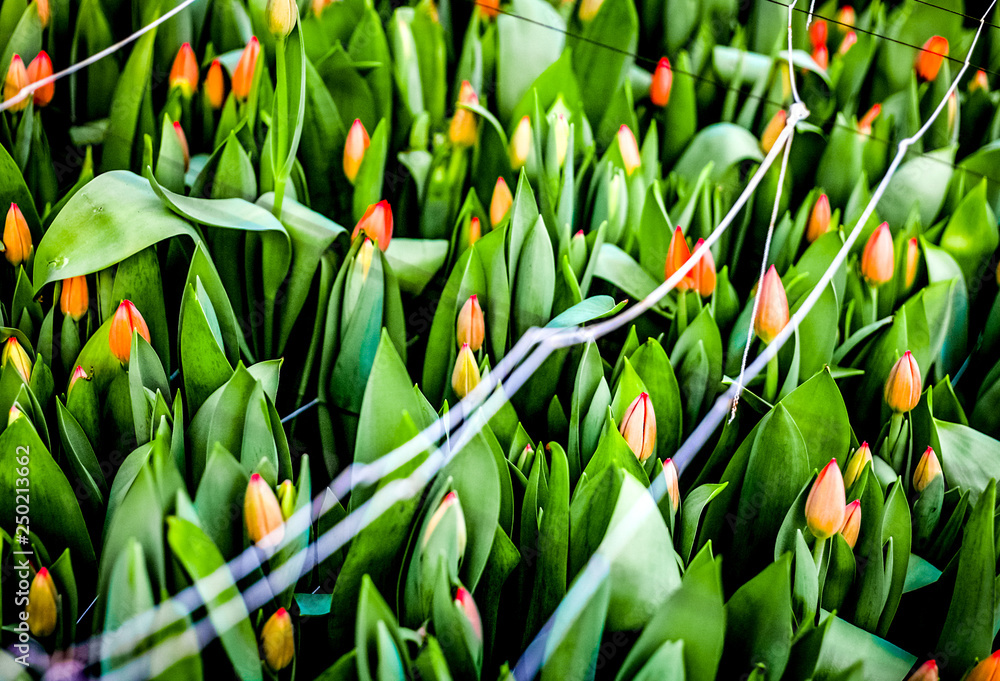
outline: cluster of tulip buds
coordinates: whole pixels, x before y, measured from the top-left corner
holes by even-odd
[[[676,289],[683,292],[689,290],[695,291],[703,298],[711,297],[716,285],[716,266],[710,250],[706,250],[693,266],[676,285]],[[691,257],[692,252],[688,246],[681,228],[677,226],[669,245],[665,263],[664,279],[670,279]],[[695,251],[704,244],[704,239],[699,239],[695,246]]]
[[[3,252],[6,259],[12,266],[17,267],[28,262],[33,254],[33,243],[31,233],[23,214],[16,203],[11,203],[6,215],[3,233],[3,238],[0,248]]]
[[[5,79],[3,93],[3,101],[14,100],[24,88],[53,75],[53,67],[51,59],[44,50],[39,52],[26,67],[19,54],[14,54],[11,59]],[[49,82],[34,89],[30,101],[27,97],[10,105],[8,110],[16,112],[24,110],[28,106],[29,101],[40,107],[48,106],[54,95],[54,83]]]
[[[190,44],[185,42],[180,47],[173,61],[169,77],[169,84],[171,91],[177,91],[184,99],[189,100],[198,89],[200,78],[198,60]],[[260,48],[258,40],[254,36],[245,47],[233,76],[232,88],[238,99],[244,99],[248,96]],[[222,108],[225,98],[225,81],[222,64],[219,59],[214,59],[209,66],[202,88],[202,93],[211,108],[216,111]]]

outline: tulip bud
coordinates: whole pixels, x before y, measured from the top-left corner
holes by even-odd
[[[225,93],[224,77],[221,63],[218,59],[214,59],[210,66],[204,84],[204,93],[210,105],[213,110],[218,110],[223,106]]]
[[[466,589],[459,587],[456,592],[454,603],[459,610],[467,619],[471,625],[477,639],[481,641],[483,636],[482,625],[480,615],[471,594]]]
[[[883,222],[870,236],[863,251],[860,268],[862,275],[870,286],[877,288],[891,280],[893,276],[895,257],[892,236],[887,223]]]
[[[815,48],[826,45],[828,38],[828,26],[826,21],[822,19],[816,19],[810,25],[808,31],[811,44]]]
[[[706,249],[704,253],[698,260],[692,269],[693,279],[693,289],[697,291],[701,297],[706,298],[712,295],[716,285],[716,266],[710,249]],[[703,245],[705,239],[699,239],[696,245],[695,251]]]
[[[587,256],[587,251],[586,238],[583,230],[578,230],[571,239],[569,250],[569,255],[571,266],[579,281],[585,268]]]
[[[49,636],[56,630],[58,611],[58,594],[53,580],[48,569],[43,567],[35,574],[29,589],[26,610],[29,629],[33,635],[40,638]]]
[[[826,45],[820,45],[814,49],[811,55],[814,62],[823,70],[827,70],[829,63],[829,52]]]
[[[11,203],[6,216],[3,237],[4,254],[9,263],[16,267],[29,260],[33,252],[33,245],[31,233],[23,214],[16,203]]]
[[[287,521],[293,514],[295,510],[296,495],[296,491],[291,480],[286,479],[279,485],[277,495],[283,519]]]
[[[484,316],[477,295],[471,295],[463,305],[459,313],[457,321],[456,336],[459,346],[467,344],[473,352],[478,352],[484,341]]]
[[[248,98],[253,81],[254,74],[260,51],[260,44],[254,35],[243,50],[232,77],[232,91],[238,100],[244,101]]]
[[[511,168],[516,171],[523,167],[527,162],[531,151],[532,143],[532,132],[530,118],[526,115],[520,119],[510,140],[509,145],[509,157]]]
[[[279,671],[288,666],[294,655],[294,630],[290,616],[284,608],[279,608],[267,621],[262,629],[260,638],[265,660],[269,667],[274,671]]]
[[[1000,649],[987,658],[979,662],[966,677],[964,681],[996,681],[1000,680]]]
[[[90,380],[86,372],[83,367],[78,365],[71,376],[68,388],[67,393],[71,393],[76,383],[80,380]]]
[[[771,265],[764,277],[757,294],[760,298],[757,315],[754,321],[755,334],[766,344],[771,342],[782,330],[789,321],[789,310],[786,294],[779,276],[774,266]]]
[[[953,132],[958,112],[958,104],[957,91],[952,90],[947,98],[947,125],[949,133]]]
[[[30,83],[35,83],[53,75],[53,68],[51,60],[48,54],[44,51],[40,51],[27,67],[27,75]],[[40,107],[47,106],[51,101],[54,95],[54,83],[48,83],[35,90],[33,94],[33,100],[36,105]]]
[[[284,537],[283,516],[279,503],[273,491],[258,473],[254,473],[251,477],[246,490],[244,502],[244,518],[248,537],[252,543],[259,544],[261,548],[267,549],[277,546]]]
[[[184,171],[187,172],[190,165],[190,152],[186,136],[179,121],[172,124],[179,143],[182,153],[184,167]]]
[[[935,660],[932,659],[927,661],[922,665],[909,677],[908,681],[939,681],[939,675],[938,666]]]
[[[841,8],[836,15],[839,24],[852,27],[856,25],[856,13],[852,6],[846,5]]]
[[[813,485],[806,500],[805,513],[808,526],[813,535],[820,539],[827,539],[837,533],[843,525],[846,507],[844,483],[842,476],[835,459],[832,459],[820,473]]]
[[[909,290],[914,284],[916,279],[919,262],[919,246],[917,237],[913,237],[908,241],[905,268],[905,272],[904,289]]]
[[[919,460],[913,475],[913,484],[914,488],[918,493],[923,491],[932,481],[938,477],[943,475],[943,471],[939,461],[932,447],[929,446],[925,451]]]
[[[650,89],[650,99],[653,105],[660,107],[666,107],[669,102],[672,86],[672,70],[668,57],[661,57],[653,74]]]
[[[452,144],[459,147],[471,147],[476,143],[478,132],[478,120],[476,114],[461,106],[457,106],[449,126],[449,138]],[[461,85],[457,105],[479,104],[478,96],[469,82],[465,80]]]
[[[827,194],[821,194],[813,206],[808,223],[806,234],[807,241],[811,243],[815,241],[829,230],[831,218],[831,210]]]
[[[652,453],[656,442],[656,425],[655,414],[648,393],[644,392],[635,398],[626,410],[619,428],[620,432],[640,462],[644,463]]]
[[[268,29],[275,38],[280,40],[288,36],[291,32],[295,24],[297,13],[297,4],[292,0],[268,0],[266,6],[266,14]]]
[[[51,9],[49,0],[36,0],[36,6],[41,26],[43,29],[49,26],[51,15]]]
[[[554,124],[555,131],[554,135],[557,167],[561,168],[564,165],[567,152],[570,133],[569,124],[566,119],[565,115],[560,113],[556,117]]]
[[[841,56],[846,55],[851,48],[856,44],[858,39],[855,31],[849,31],[842,40],[837,52]]]
[[[197,88],[199,76],[199,70],[197,60],[190,43],[185,42],[179,49],[173,62],[169,77],[170,88],[179,88],[185,97],[190,97]]]
[[[522,450],[517,459],[516,466],[518,469],[523,471],[526,464],[529,458],[534,452],[532,445],[528,442]]]
[[[605,176],[606,188],[607,222],[607,232],[606,239],[612,243],[616,243],[623,235],[628,216],[629,194],[625,171],[618,169],[613,169]]]
[[[22,417],[23,414],[16,403],[10,407],[8,414],[8,421],[7,423],[8,427],[14,423],[17,419]]]
[[[359,119],[355,119],[346,138],[343,156],[343,171],[349,182],[354,183],[358,173],[365,154],[370,145],[370,139],[366,129]]]
[[[850,488],[860,476],[866,465],[874,463],[871,451],[866,440],[851,456],[844,474],[844,483],[846,488]]]
[[[481,222],[479,218],[475,216],[472,216],[469,223],[468,240],[468,245],[471,246],[480,240],[482,236],[482,231]]]
[[[671,239],[666,257],[664,274],[665,280],[670,279],[690,258],[691,253],[681,228],[677,226]],[[680,291],[686,291],[695,287],[693,271],[689,271],[674,288]]]
[[[861,522],[861,507],[860,500],[855,500],[846,506],[844,513],[844,520],[839,532],[844,538],[851,549],[854,549],[859,535]]]
[[[786,125],[787,117],[787,112],[784,110],[777,111],[769,122],[761,135],[760,144],[762,150],[765,154],[769,152],[776,142],[780,134]]]
[[[678,511],[680,504],[679,479],[678,469],[670,457],[663,462],[662,466],[666,484],[667,491],[674,513]]]
[[[72,317],[75,321],[79,321],[87,312],[89,305],[89,297],[87,281],[85,276],[77,276],[63,280],[60,296],[60,310],[64,316]]]
[[[464,556],[467,544],[467,529],[463,511],[456,492],[450,491],[445,496],[428,521],[421,542],[421,550],[425,549],[434,533],[449,512],[455,515],[456,547],[459,556]]]
[[[452,375],[452,387],[460,399],[465,397],[480,383],[480,372],[471,348],[466,342],[461,348],[458,354]]]
[[[602,5],[604,0],[581,0],[579,7],[578,16],[581,22],[587,23],[594,19],[598,13]]]
[[[117,309],[110,325],[109,334],[109,346],[112,353],[123,363],[128,364],[130,355],[133,333],[138,333],[149,343],[150,335],[146,322],[132,302],[128,300],[123,300]]]
[[[374,247],[372,241],[366,236],[355,257],[355,265],[360,265],[361,271],[360,283],[364,283],[368,276],[374,255]]]
[[[969,84],[968,89],[970,93],[980,89],[984,92],[990,92],[988,76],[985,71],[981,69],[979,69]]]
[[[388,247],[392,236],[393,226],[393,218],[391,206],[386,199],[374,204],[370,205],[355,227],[352,236],[352,240],[356,238],[363,232],[378,244],[379,248],[384,252]]]
[[[493,227],[496,227],[507,215],[513,203],[513,197],[510,190],[503,177],[498,177],[491,200],[490,211],[490,220]]]
[[[15,336],[10,336],[4,344],[0,366],[5,366],[10,362],[26,383],[30,380],[32,365],[29,357]]]
[[[869,109],[859,122],[858,126],[861,133],[869,136],[871,133],[872,126],[880,114],[882,108],[880,103],[876,103]]]
[[[949,55],[949,44],[947,39],[941,36],[931,36],[924,44],[915,61],[915,67],[918,78],[925,81],[934,81],[937,76],[943,61]]]
[[[910,351],[906,351],[892,368],[884,386],[884,398],[886,403],[894,413],[900,414],[911,411],[919,402],[922,386],[919,366]]]
[[[641,164],[640,154],[636,139],[632,131],[628,126],[623,124],[619,129],[617,135],[617,141],[626,174],[630,177]]]
[[[483,18],[488,19],[496,18],[499,13],[500,0],[478,0],[477,4],[478,10]]]
[[[10,100],[17,96],[20,91],[29,84],[29,81],[26,69],[21,58],[18,54],[14,54],[11,60],[4,84],[4,101]],[[26,108],[29,102],[26,98],[10,106],[9,110],[14,112],[21,111]]]

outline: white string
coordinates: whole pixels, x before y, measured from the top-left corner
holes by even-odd
[[[185,9],[198,0],[185,0],[157,19],[118,42],[63,70],[29,84],[19,90],[17,94],[10,98],[0,102],[0,111],[3,111],[23,101],[37,90],[60,79],[83,69],[124,47]]]
[[[992,0],[982,18],[962,67],[944,96],[928,119],[915,135],[900,142],[898,151],[859,219],[835,257],[807,298],[785,327],[746,370],[751,381],[778,352],[783,344],[790,338],[820,297],[846,259],[863,226],[867,221],[901,163],[908,149],[922,137],[940,114],[970,64],[970,60],[986,20],[998,0]],[[590,559],[542,630],[549,631],[567,600],[578,599],[595,588],[607,576],[612,557],[617,555],[633,540],[636,528],[641,526],[651,508],[658,510],[654,503],[641,509],[611,535],[603,556],[596,552]],[[736,395],[737,387],[734,383],[724,395],[718,398],[710,411],[673,457],[674,462],[681,472],[708,440],[725,417],[728,403]],[[539,666],[523,656],[514,671],[515,678],[521,681],[534,678]],[[667,491],[665,476],[656,475],[648,489],[657,503]],[[555,650],[562,641],[560,636],[555,642],[545,642],[545,650]],[[537,647],[537,637],[532,645]]]

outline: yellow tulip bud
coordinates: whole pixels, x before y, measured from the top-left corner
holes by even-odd
[[[526,115],[522,117],[517,125],[509,143],[509,157],[511,168],[516,171],[523,167],[527,163],[532,145],[532,130],[529,116]]]
[[[267,621],[261,631],[261,642],[264,653],[264,658],[269,667],[274,671],[279,671],[288,666],[294,655],[294,631],[290,616],[284,608],[279,608]]]
[[[787,117],[787,112],[784,110],[778,110],[769,122],[761,136],[760,143],[761,149],[765,154],[769,152],[776,142],[780,134],[786,125]]]
[[[617,141],[626,174],[631,177],[635,171],[641,164],[641,157],[636,139],[632,131],[628,126],[623,124],[619,129],[617,135]]]
[[[297,6],[293,0],[268,0],[266,6],[266,14],[268,29],[276,39],[282,39],[288,36],[294,27],[297,13]]]
[[[932,447],[928,447],[919,460],[913,475],[913,484],[914,488],[918,493],[923,491],[935,478],[943,475],[943,471],[940,463]]]
[[[483,311],[479,303],[477,295],[471,295],[459,312],[456,327],[456,336],[459,346],[467,344],[473,352],[478,352],[483,343],[485,331],[485,324]]]
[[[474,355],[469,345],[464,343],[458,354],[452,376],[452,386],[458,398],[463,398],[475,389],[480,381],[480,372]]]
[[[855,500],[846,506],[844,514],[844,521],[839,531],[852,550],[855,547],[860,530],[861,516],[860,500]]]
[[[26,609],[29,628],[32,634],[39,638],[51,635],[56,629],[58,614],[58,594],[53,580],[48,569],[43,567],[36,574],[32,581],[28,595],[28,601]]]
[[[669,458],[664,461],[662,466],[668,493],[674,513],[678,511],[680,504],[679,479],[678,469],[671,459]]]
[[[14,336],[10,336],[4,344],[0,366],[6,366],[10,361],[26,384],[30,380],[32,365],[31,361],[25,350]]]
[[[513,197],[510,190],[503,177],[498,177],[491,200],[490,211],[490,220],[493,227],[496,227],[507,215],[513,203]]]
[[[844,473],[844,483],[846,488],[850,488],[860,476],[866,465],[874,463],[871,451],[866,440],[849,458],[847,467]]]

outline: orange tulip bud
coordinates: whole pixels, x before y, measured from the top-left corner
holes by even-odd
[[[838,49],[838,54],[842,56],[846,55],[851,48],[857,43],[858,39],[855,31],[849,31],[844,37]]]
[[[477,6],[481,16],[487,19],[497,18],[499,12],[500,0],[477,0]]]
[[[260,45],[255,35],[243,50],[232,77],[232,91],[238,100],[245,101],[249,96],[260,51]]]
[[[484,338],[484,315],[476,294],[471,296],[463,305],[459,313],[457,321],[456,336],[459,346],[467,344],[472,352],[477,352],[482,346]]]
[[[626,125],[622,125],[617,134],[617,140],[626,175],[631,176],[636,169],[640,167],[641,163],[640,153],[636,139],[631,129]]]
[[[480,372],[471,348],[466,342],[461,348],[458,354],[452,375],[452,386],[454,391],[460,399],[465,397],[477,387],[480,381]]]
[[[480,218],[474,216],[470,219],[469,230],[469,244],[470,246],[476,243],[482,236],[482,230]]]
[[[244,519],[248,537],[252,543],[260,545],[264,549],[272,548],[278,545],[284,537],[283,517],[279,503],[275,494],[265,480],[255,472],[251,477],[246,490],[244,502]]]
[[[456,545],[459,557],[464,555],[467,544],[467,529],[463,511],[457,495],[455,491],[450,491],[445,496],[428,521],[421,542],[421,549],[426,548],[432,536],[446,515],[453,512],[456,516],[455,520],[456,534]]]
[[[922,665],[909,677],[908,681],[939,681],[939,673],[938,666],[935,660],[932,659],[927,661]]]
[[[604,0],[581,0],[579,7],[578,15],[581,22],[587,23],[594,19],[598,13],[602,5]]]
[[[980,89],[984,92],[989,92],[990,90],[988,76],[984,70],[979,69],[969,84],[968,89],[970,93]]]
[[[51,17],[51,9],[49,0],[36,0],[36,6],[41,26],[44,30],[49,25]]]
[[[509,159],[512,170],[518,170],[524,166],[527,162],[531,152],[533,135],[529,116],[525,115],[519,121],[509,142]]]
[[[48,568],[43,567],[35,574],[29,589],[26,610],[28,626],[32,634],[39,638],[51,635],[56,628],[58,613],[58,593]]]
[[[669,245],[665,263],[665,280],[669,279],[690,259],[691,253],[681,228],[677,226]],[[693,272],[689,271],[674,288],[680,291],[686,291],[696,286]]]
[[[862,134],[870,135],[872,127],[875,121],[881,113],[881,104],[876,103],[869,109],[859,122],[858,126],[859,130]]]
[[[85,276],[78,276],[63,280],[60,296],[60,310],[64,316],[72,317],[75,321],[79,321],[87,312],[89,305],[89,295],[87,282]]]
[[[190,152],[186,136],[179,121],[173,123],[174,130],[178,140],[182,153],[184,167],[184,171],[187,172],[190,165]]]
[[[771,265],[764,277],[757,294],[760,298],[757,315],[754,324],[755,333],[765,344],[771,342],[782,330],[789,321],[789,309],[786,294],[780,278],[774,266]]]
[[[644,392],[635,398],[626,410],[619,429],[620,432],[640,462],[644,463],[652,453],[656,442],[656,425],[655,414],[648,393]]]
[[[780,134],[786,125],[787,117],[787,112],[784,110],[777,111],[769,122],[761,135],[760,144],[762,150],[765,154],[769,152],[776,142]]]
[[[655,106],[662,107],[666,107],[669,102],[672,86],[672,81],[673,77],[670,63],[668,57],[661,57],[653,74],[650,89],[650,100]]]
[[[90,379],[83,367],[78,365],[74,371],[71,377],[68,388],[67,393],[71,392],[76,384],[80,380],[90,380]]]
[[[919,460],[913,475],[913,484],[914,488],[918,493],[923,491],[932,481],[938,477],[943,475],[943,471],[940,463],[932,447],[928,447]]]
[[[383,252],[387,249],[391,240],[393,228],[393,217],[391,207],[387,200],[382,200],[376,204],[370,205],[356,226],[352,234],[352,240],[363,232],[370,238],[376,241],[379,247]]]
[[[972,670],[965,679],[965,681],[1000,681],[1000,649],[987,658],[979,662]]]
[[[112,353],[121,362],[127,364],[130,356],[133,333],[138,333],[149,343],[150,335],[147,324],[133,303],[128,300],[123,300],[117,309],[110,324],[109,335],[109,346]]]
[[[513,197],[510,190],[503,177],[498,177],[491,200],[490,211],[490,219],[492,226],[496,227],[507,215],[513,203]]]
[[[883,222],[870,236],[863,251],[860,268],[862,275],[870,286],[878,287],[893,279],[895,257],[892,236],[887,223]]]
[[[813,535],[820,539],[826,539],[833,536],[843,527],[846,508],[844,481],[835,459],[832,459],[819,474],[810,491],[806,501],[805,512],[807,524]]]
[[[294,655],[294,628],[289,614],[284,608],[279,608],[266,622],[261,632],[261,642],[264,653],[264,658],[269,667],[274,671],[278,671],[288,666]]]
[[[819,67],[825,71],[829,65],[829,52],[826,45],[821,45],[816,47],[815,47],[811,55],[813,60]]]
[[[667,492],[674,512],[678,511],[680,504],[679,479],[678,469],[670,457],[663,462],[662,466],[666,484]]]
[[[456,591],[454,602],[459,611],[466,617],[472,628],[478,640],[482,640],[483,635],[482,626],[480,615],[471,594],[466,589],[459,587]]]
[[[859,535],[861,522],[861,505],[859,500],[855,500],[846,506],[844,513],[844,520],[839,532],[844,538],[851,549],[854,549]]]
[[[294,0],[267,0],[265,11],[268,29],[276,39],[283,39],[289,35],[294,27],[297,15],[297,6]]]
[[[33,252],[33,244],[30,231],[23,214],[15,202],[11,204],[6,216],[3,237],[4,254],[8,262],[15,267],[29,260]]]
[[[847,5],[841,8],[836,15],[837,20],[840,24],[852,27],[856,25],[856,13],[852,6]]]
[[[179,88],[185,97],[190,97],[197,89],[199,77],[199,69],[196,57],[190,44],[186,41],[179,49],[173,62],[169,77],[170,88]]]
[[[810,25],[808,31],[811,44],[814,48],[826,45],[828,38],[828,26],[826,21],[822,19],[816,19]]]
[[[943,61],[949,55],[949,45],[947,39],[941,36],[931,36],[924,44],[915,61],[915,67],[918,78],[927,81],[933,81],[937,76]]]
[[[210,66],[204,84],[204,93],[212,109],[217,110],[221,109],[224,102],[225,88],[223,71],[220,60],[214,59]]]
[[[850,488],[859,477],[867,465],[873,464],[873,457],[871,451],[866,440],[851,456],[844,474],[844,483],[846,488]]]
[[[356,178],[365,154],[370,145],[370,138],[363,124],[359,119],[355,119],[346,138],[343,156],[343,168],[345,176],[353,184]]]
[[[17,96],[20,91],[29,84],[27,72],[23,62],[18,54],[14,54],[11,61],[6,77],[4,87],[4,101],[10,100]],[[11,106],[8,110],[16,112],[26,108],[28,104],[28,99],[26,98]]]
[[[693,279],[693,288],[704,298],[711,296],[716,286],[716,266],[710,249],[707,249],[692,269]],[[705,239],[699,239],[696,245],[696,250],[703,245]]]
[[[919,366],[910,351],[906,351],[892,368],[884,386],[884,398],[886,403],[895,414],[910,412],[919,402],[922,386]]]
[[[904,287],[908,290],[914,285],[917,274],[919,262],[919,245],[917,237],[913,237],[908,241],[905,268],[905,276]]]
[[[831,210],[829,200],[827,194],[821,194],[813,206],[808,223],[806,234],[807,241],[811,243],[815,241],[829,230],[831,218]]]
[[[5,366],[10,362],[26,383],[30,380],[32,366],[31,361],[26,352],[20,344],[15,336],[10,336],[4,344],[0,366]]]
[[[30,83],[35,83],[45,78],[50,77],[53,73],[53,68],[51,60],[48,54],[44,51],[40,51],[27,67],[27,75]],[[42,107],[47,106],[51,101],[54,95],[54,83],[48,83],[35,90],[33,94],[33,100],[36,105]]]
[[[457,106],[449,126],[449,138],[452,144],[459,147],[471,147],[476,143],[478,132],[478,122],[477,115],[471,111],[461,106]],[[467,80],[462,82],[457,103],[459,105],[471,105],[479,103],[478,95]]]

